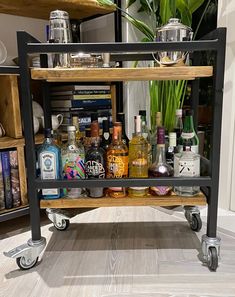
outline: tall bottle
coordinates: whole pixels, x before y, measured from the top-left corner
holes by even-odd
[[[182,113],[182,109],[176,109],[175,118],[174,128],[174,132],[176,132],[177,136],[177,144],[183,130],[183,126]]]
[[[106,177],[109,178],[124,178],[128,177],[128,150],[127,146],[123,143],[122,138],[122,125],[119,121],[114,123],[113,131],[112,142],[108,148],[107,150],[106,159]],[[121,198],[122,198],[126,196],[126,189],[122,187],[113,187],[109,188],[110,197]]]
[[[165,150],[165,129],[162,127],[158,127],[157,138],[157,153],[156,160],[149,169],[149,177],[156,178],[156,185],[157,183],[157,178],[160,177],[169,177],[173,176],[174,172],[172,167],[166,163]],[[157,186],[157,185],[154,187],[150,187],[150,193],[155,196],[162,196],[170,194],[172,187],[170,186]]]
[[[199,150],[199,140],[194,128],[193,117],[193,110],[187,110],[186,113],[184,121],[183,130],[180,137],[178,141],[178,151],[181,152],[183,151],[183,148],[186,144],[190,146],[191,151],[197,154],[198,154]]]
[[[152,162],[154,163],[156,161],[157,149],[157,139],[158,127],[162,127],[162,113],[160,112],[156,112],[155,124],[155,128],[152,133],[151,138],[152,154]]]
[[[102,133],[102,137],[100,146],[106,151],[111,142],[111,137],[109,127],[109,121],[107,120],[103,120],[102,125],[103,131]]]
[[[177,137],[175,132],[170,132],[169,135],[169,145],[167,149],[166,156],[166,160],[167,164],[168,164],[173,167],[174,167],[174,155],[178,152],[177,149],[177,139],[176,139]]]
[[[139,114],[141,117],[142,134],[142,135],[149,143],[150,139],[150,132],[147,125],[146,112],[146,110],[139,110]]]
[[[45,129],[45,139],[43,143],[38,152],[38,160],[40,171],[40,176],[42,180],[53,179],[60,179],[61,177],[61,151],[59,147],[53,142],[52,134],[50,129]],[[60,198],[62,195],[62,189],[42,189],[42,197],[45,199],[51,199]]]
[[[104,149],[100,147],[99,126],[98,121],[93,121],[91,124],[91,148],[87,151],[85,159],[85,166],[86,178],[91,179],[98,179],[105,178],[105,153]],[[101,187],[92,187],[87,189],[88,191],[88,196],[93,198],[97,198],[102,197],[104,193],[104,189]]]
[[[135,132],[132,139],[130,140],[129,145],[129,177],[136,178],[147,178],[148,176],[148,143],[146,139],[142,136],[141,125],[141,116],[136,116],[134,117],[135,125]],[[132,196],[143,196],[147,194],[148,192],[148,187],[130,187],[129,190],[129,195]]]
[[[126,134],[125,125],[125,114],[123,113],[118,113],[117,116],[117,121],[120,122],[121,122],[122,126],[122,140],[125,145],[127,145],[127,148],[129,144],[129,140]]]
[[[76,141],[76,130],[75,126],[69,126],[67,127],[68,135],[68,141],[62,149],[62,161],[63,175],[64,179],[69,179],[67,180],[76,179],[84,179],[85,177],[85,163],[84,165],[85,154],[83,145],[79,142]],[[74,198],[78,198],[81,194],[82,192],[82,188],[70,188],[72,189],[67,189],[68,194],[67,192],[68,197]]]

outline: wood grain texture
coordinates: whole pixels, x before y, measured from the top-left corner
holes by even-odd
[[[12,148],[16,147],[20,147],[24,145],[25,143],[24,138],[17,139],[10,137],[4,136],[6,137],[1,137],[0,140],[0,149]]]
[[[18,89],[17,76],[13,75],[2,75],[0,78],[0,121],[6,131],[6,135],[10,137],[17,138],[22,138],[22,129],[20,109],[19,96]]]
[[[27,189],[26,169],[25,163],[24,148],[25,147],[19,147],[17,148],[18,160],[19,173],[20,183],[21,199],[21,203],[22,205],[26,205],[28,204]]]
[[[10,14],[48,20],[49,18],[50,12],[57,9],[64,10],[68,12],[71,19],[81,19],[89,17],[95,15],[100,15],[109,13],[115,10],[111,8],[99,5],[99,3],[95,0],[85,0],[87,1],[81,0],[37,0],[36,5],[33,1],[27,0],[0,0],[0,13]]]
[[[80,81],[136,81],[159,80],[176,80],[183,79],[191,80],[195,78],[202,77],[208,77],[212,76],[213,72],[213,66],[183,66],[181,67],[169,67],[127,68],[65,68],[56,68],[58,69],[52,68],[45,69],[39,68],[31,69],[31,75],[32,79],[40,80],[55,81],[59,82]]]
[[[202,193],[194,197],[182,197],[174,195],[167,196],[161,197],[157,197],[149,196],[141,198],[134,198],[130,197],[124,198],[112,198],[108,197],[102,198],[80,198],[74,199],[66,198],[62,199],[46,200],[40,200],[40,207],[43,208],[90,208],[102,207],[125,206],[166,206],[189,205],[206,205],[206,198]]]

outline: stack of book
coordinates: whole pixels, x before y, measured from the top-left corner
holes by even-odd
[[[21,202],[20,184],[19,177],[18,160],[17,151],[15,150],[8,150],[4,151],[1,151],[0,154],[0,210],[14,208],[20,206]]]
[[[73,85],[69,85],[55,86],[51,87],[51,110],[53,114],[63,113],[64,119],[62,127],[66,130],[67,125],[71,125],[72,121],[72,115],[77,115],[79,119],[80,127],[82,126],[86,128],[90,126],[91,120],[91,115],[93,112],[97,112],[98,120],[101,124],[103,119],[109,119],[110,122],[112,122],[112,110],[111,89],[110,85],[100,84],[92,85],[88,84],[78,85],[80,84]]]

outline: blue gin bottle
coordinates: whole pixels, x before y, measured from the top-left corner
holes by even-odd
[[[53,179],[61,179],[61,151],[59,147],[54,143],[52,136],[51,130],[49,129],[45,129],[45,139],[41,147],[38,152],[38,160],[40,172],[40,176],[42,180]],[[59,198],[63,196],[63,190],[61,189],[42,189],[42,198],[47,199],[55,199]]]

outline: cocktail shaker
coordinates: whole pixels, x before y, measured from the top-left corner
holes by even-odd
[[[71,26],[70,28],[69,14],[65,11],[57,10],[50,12],[49,29],[49,42],[52,43],[71,43],[72,41]],[[70,54],[66,53],[59,53],[57,54],[53,54],[52,58],[53,62],[53,67],[69,67],[70,65]]]

